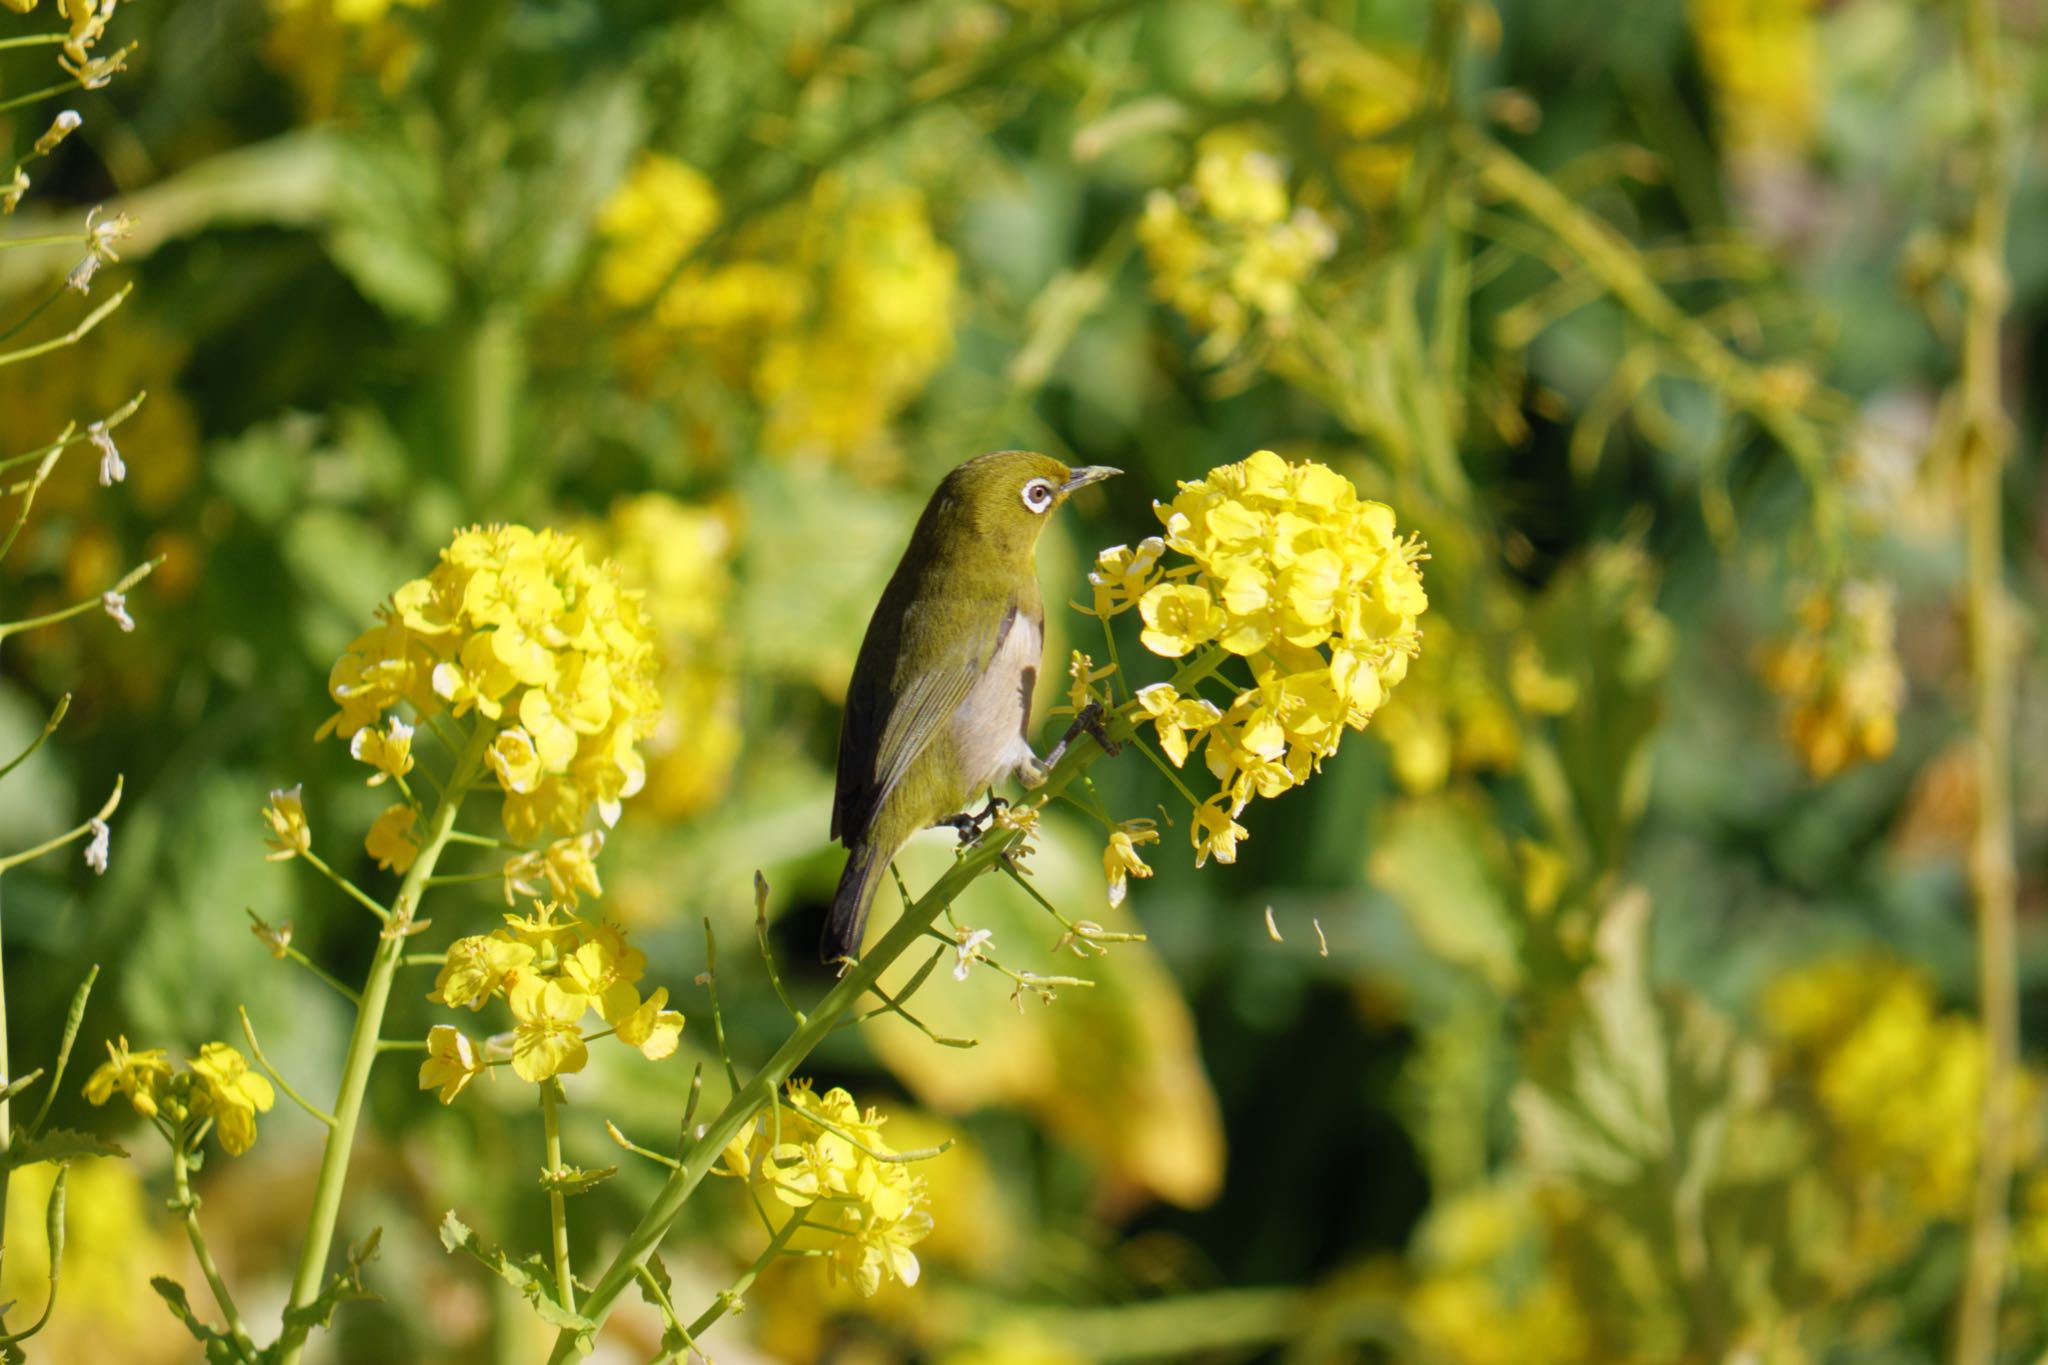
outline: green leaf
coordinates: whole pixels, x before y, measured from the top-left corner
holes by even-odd
[[[1470,803],[1446,797],[1407,802],[1396,808],[1373,850],[1371,878],[1397,901],[1417,938],[1437,956],[1477,974],[1502,993],[1514,991],[1523,980],[1522,927],[1505,848],[1487,817]]]
[[[118,1144],[93,1134],[67,1129],[53,1129],[35,1136],[16,1141],[0,1159],[0,1164],[11,1170],[45,1161],[55,1162],[61,1165],[88,1157],[128,1157],[128,1152]]]
[[[231,1336],[212,1327],[199,1319],[190,1302],[186,1292],[179,1283],[167,1277],[159,1276],[151,1278],[151,1286],[164,1300],[172,1313],[183,1323],[190,1334],[203,1345],[206,1360],[212,1365],[242,1365],[242,1356]]]
[[[335,1310],[344,1302],[365,1301],[380,1301],[382,1296],[365,1288],[362,1278],[363,1267],[377,1255],[381,1238],[381,1228],[373,1228],[364,1241],[349,1251],[345,1269],[336,1273],[322,1292],[306,1305],[286,1310],[283,1321],[287,1334],[329,1328]]]
[[[596,1330],[593,1322],[563,1307],[552,1296],[549,1268],[538,1254],[515,1260],[502,1250],[480,1238],[450,1210],[445,1216],[439,1233],[446,1250],[467,1253],[520,1292],[539,1317],[548,1325],[573,1331],[586,1338]]]
[[[561,1192],[566,1195],[575,1195],[585,1193],[616,1173],[619,1168],[615,1165],[588,1171],[578,1167],[564,1166],[552,1172],[542,1171],[539,1182],[544,1189]]]

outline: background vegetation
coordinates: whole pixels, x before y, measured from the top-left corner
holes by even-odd
[[[1381,712],[1305,789],[1253,807],[1238,862],[1196,870],[1176,824],[1119,910],[1105,907],[1096,826],[1050,811],[1035,884],[1070,914],[1148,936],[1074,970],[1097,984],[1017,1006],[992,972],[926,985],[920,1018],[979,1047],[945,1050],[893,1016],[833,1036],[808,1069],[887,1111],[899,1147],[957,1140],[935,1163],[924,1282],[863,1299],[804,1262],[775,1263],[705,1343],[719,1359],[1025,1361],[1180,1358],[1450,1362],[2027,1360],[2048,1350],[2048,1178],[2040,1073],[2048,712],[2039,638],[2043,341],[2048,332],[2047,17],[2037,0],[1693,0],[1688,4],[891,0],[666,5],[629,0],[152,0],[116,11],[99,50],[140,43],[113,86],[68,94],[84,125],[42,160],[8,231],[72,244],[0,252],[6,325],[39,307],[83,255],[90,207],[134,220],[84,301],[65,295],[13,342],[56,336],[132,281],[120,312],[48,360],[0,366],[0,458],[148,398],[118,432],[128,481],[103,488],[88,452],[55,466],[0,573],[0,617],[34,618],[160,559],[128,597],[132,635],[97,613],[0,649],[0,757],[24,749],[68,692],[63,728],[0,788],[0,845],[25,849],[87,818],[125,775],[103,878],[70,853],[6,869],[7,1023],[14,1057],[50,1056],[86,964],[100,964],[79,1057],[118,1035],[192,1056],[249,1011],[279,1072],[331,1094],[350,1014],[248,928],[253,913],[350,982],[376,946],[329,884],[264,862],[264,794],[302,782],[316,832],[362,830],[386,802],[321,726],[333,660],[461,525],[508,519],[580,532],[643,587],[664,660],[649,777],[603,854],[604,897],[689,1016],[678,1059],[596,1058],[574,1101],[636,1133],[672,1132],[696,1060],[722,1094],[702,988],[705,916],[721,936],[724,1029],[744,1072],[789,1030],[751,945],[758,868],[788,986],[806,1002],[829,984],[810,960],[841,855],[825,839],[839,701],[868,611],[931,484],[967,454],[1014,445],[1129,471],[1063,513],[1040,559],[1048,603],[1086,602],[1094,552],[1156,531],[1149,501],[1261,446],[1335,465],[1430,543],[1422,656]],[[510,1246],[546,1244],[538,1117],[518,1085],[477,1085],[444,1109],[401,1057],[374,1075],[341,1237],[382,1229],[381,1255],[314,1351],[325,1359],[536,1360],[554,1337],[508,1289],[436,1239],[444,1209]],[[64,1289],[42,1359],[190,1359],[148,1278],[197,1283],[162,1153],[123,1106],[88,1107],[75,1071],[52,1111],[135,1152],[71,1168]],[[198,1173],[212,1246],[251,1320],[277,1320],[320,1152],[318,1124],[280,1103],[253,1149]],[[750,1210],[714,1181],[663,1248],[679,1301],[705,1302],[761,1249]],[[42,1302],[45,1163],[14,1171],[2,1300]],[[1049,959],[1057,927],[1008,881],[987,878],[957,908],[1019,958]],[[575,1203],[579,1261],[602,1264],[660,1181],[632,1164]],[[42,47],[0,51],[0,119],[24,157],[59,106],[9,100],[65,76]],[[1135,754],[1092,771],[1120,813],[1171,799]],[[483,933],[503,906],[494,883],[438,893],[442,926]],[[417,974],[396,992],[388,1034],[416,1038],[439,1019]],[[644,1361],[661,1323],[627,1304],[600,1349]],[[1101,646],[1099,626],[1055,607],[1048,661]],[[566,1133],[569,1161],[625,1159],[589,1121]],[[951,857],[939,837],[898,864],[919,888]],[[342,870],[386,897],[395,881],[359,852]]]

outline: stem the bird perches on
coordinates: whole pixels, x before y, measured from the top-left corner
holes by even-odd
[[[1017,831],[994,828],[964,854],[915,904],[905,910],[880,941],[848,971],[767,1062],[741,1087],[694,1141],[578,1310],[592,1323],[601,1325],[622,1293],[634,1282],[637,1270],[660,1243],[721,1153],[769,1103],[808,1055],[853,1011],[888,968],[922,938],[929,926],[975,879],[997,869],[1023,836]],[[1040,789],[1048,795],[1057,795],[1103,753],[1094,742],[1072,745]],[[1212,673],[1229,657],[1213,646],[1187,662],[1170,681],[1184,691]],[[550,1357],[551,1365],[566,1365],[588,1346],[574,1329],[562,1329]],[[1127,709],[1107,724],[1112,740],[1127,740],[1135,731]]]

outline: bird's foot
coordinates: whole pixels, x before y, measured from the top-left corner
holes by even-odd
[[[996,815],[1007,809],[1010,803],[1006,800],[991,793],[986,804],[981,811],[974,813],[963,812],[938,820],[935,825],[953,828],[957,833],[960,845],[964,847],[978,844]]]

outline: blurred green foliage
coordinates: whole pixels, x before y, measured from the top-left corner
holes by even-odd
[[[1959,379],[1971,270],[2004,270],[2003,358],[2016,433],[2003,526],[2014,620],[2041,603],[2037,376],[2048,326],[2042,5],[2003,4],[2005,83],[1986,87],[1956,44],[1960,7],[1903,0],[1669,0],[1657,4],[902,0],[659,5],[637,0],[159,0],[118,10],[109,38],[142,46],[39,172],[14,228],[49,231],[106,202],[137,225],[101,278],[138,291],[57,365],[0,368],[4,458],[150,393],[121,435],[130,481],[101,489],[86,458],[57,468],[0,575],[0,617],[36,616],[160,555],[125,636],[103,620],[10,638],[0,659],[0,756],[25,747],[60,693],[75,699],[56,739],[0,787],[0,844],[25,847],[85,817],[119,772],[127,782],[105,877],[53,858],[7,873],[8,1024],[14,1057],[48,1056],[84,965],[101,964],[80,1054],[117,1034],[191,1055],[248,1009],[280,1071],[329,1094],[350,1014],[246,931],[251,911],[349,982],[375,947],[331,886],[263,861],[263,794],[303,782],[315,833],[363,830],[385,803],[336,743],[314,744],[334,659],[462,524],[508,520],[577,530],[647,589],[668,714],[603,862],[604,906],[675,985],[701,970],[708,916],[733,1054],[758,1063],[788,1030],[750,943],[757,867],[800,1000],[824,989],[810,949],[839,864],[825,837],[838,705],[862,627],[927,489],[960,458],[1009,445],[1126,469],[1046,538],[1046,600],[1082,602],[1095,549],[1156,532],[1148,501],[1258,447],[1331,462],[1429,541],[1424,653],[1368,731],[1301,791],[1253,806],[1241,858],[1196,872],[1175,826],[1120,911],[1101,910],[1096,829],[1050,812],[1035,885],[1068,912],[1150,936],[1074,970],[1098,982],[1047,1005],[937,973],[919,1017],[980,1046],[948,1051],[890,1016],[834,1036],[811,1069],[895,1115],[892,1141],[959,1144],[928,1167],[935,1221],[923,1283],[862,1300],[802,1262],[775,1264],[706,1345],[726,1358],[873,1360],[1927,1361],[1946,1355],[1963,1271],[1986,1073],[1963,852],[1980,813],[1969,739]],[[384,1229],[368,1301],[341,1308],[325,1359],[536,1359],[550,1339],[510,1290],[437,1240],[448,1207],[497,1245],[544,1246],[538,1125],[519,1086],[478,1084],[445,1110],[396,1063],[375,1075],[341,1235]],[[145,1281],[183,1268],[160,1159],[80,1166],[54,1358],[188,1359]],[[200,1173],[213,1244],[251,1302],[281,1304],[322,1131],[280,1104],[253,1152]],[[2048,963],[2040,916],[2048,707],[2037,635],[2024,630],[2014,735],[2022,998],[2034,1057]],[[1999,1359],[2048,1348],[2048,1190],[2035,1071],[2010,1085],[2018,1170]],[[678,1061],[595,1056],[575,1101],[637,1135],[670,1131],[696,1061],[723,1094],[699,990]],[[707,1302],[761,1247],[745,1206],[714,1182],[664,1249],[677,1304]],[[1969,254],[1987,106],[2006,111],[2014,230],[2002,261]],[[574,1204],[579,1263],[602,1264],[660,1181],[634,1163]],[[1007,953],[1048,957],[1057,927],[1007,880],[987,878],[958,909]],[[8,1203],[5,1298],[41,1301],[39,1168]],[[6,317],[31,310],[75,263],[59,252],[0,251]],[[429,948],[496,923],[498,886],[441,891]],[[1090,773],[1111,810],[1146,813],[1168,795],[1134,755]],[[1053,610],[1040,710],[1058,701],[1069,648],[1103,654],[1095,622]],[[405,977],[386,1034],[415,1038],[443,1019]],[[633,1360],[652,1355],[660,1323],[638,1304],[611,1325]],[[35,49],[0,53],[9,92],[53,79]],[[568,1161],[597,1168],[621,1155],[590,1126],[566,1134]],[[71,1082],[57,1119],[120,1136],[126,1120],[83,1104]],[[939,836],[899,864],[922,887],[948,860]],[[46,109],[0,113],[18,151],[42,134]],[[363,854],[341,870],[389,893]]]

